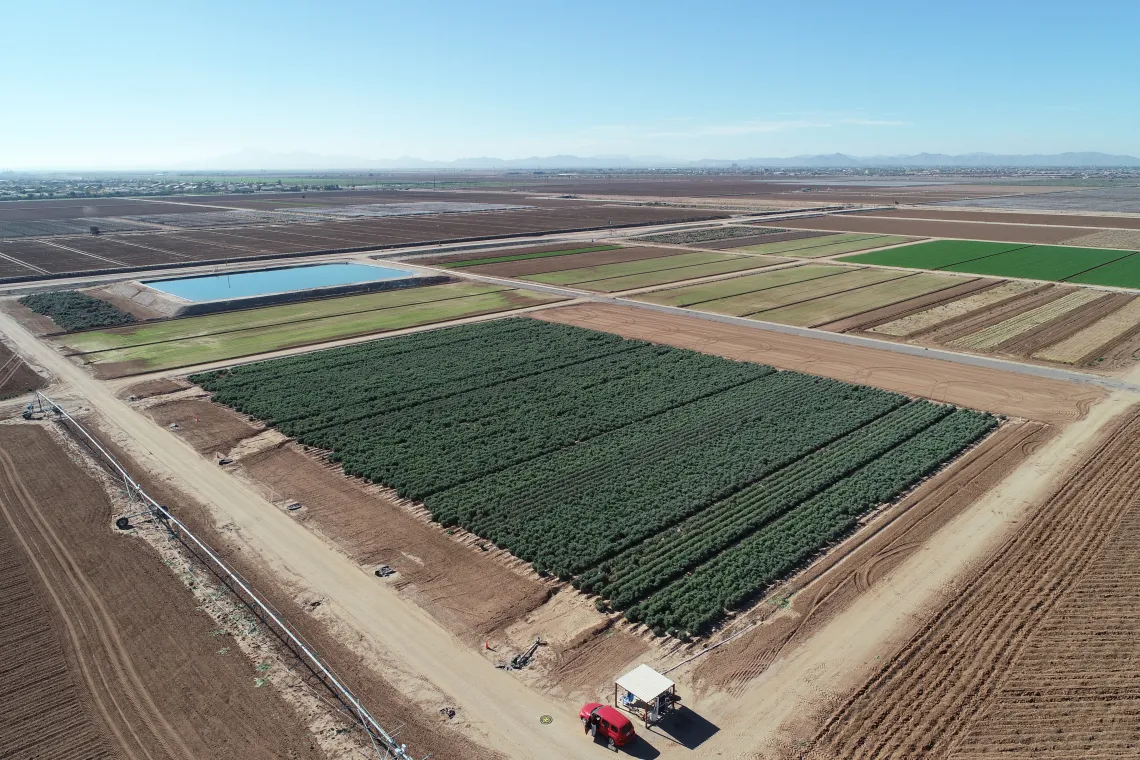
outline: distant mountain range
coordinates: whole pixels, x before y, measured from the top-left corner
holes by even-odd
[[[407,156],[393,159],[371,159],[300,152],[282,153],[251,149],[225,156],[170,168],[212,170],[356,170],[379,169],[457,170],[468,169],[517,170],[670,168],[794,168],[925,167],[967,168],[1008,167],[1140,167],[1140,157],[1092,152],[1018,155],[979,153],[955,155],[924,153],[908,155],[860,157],[838,153],[822,155],[804,155],[785,158],[750,158],[735,160],[711,159],[688,161],[656,156],[607,155],[586,157],[563,155],[509,159],[486,157],[465,158],[452,161],[430,161]]]

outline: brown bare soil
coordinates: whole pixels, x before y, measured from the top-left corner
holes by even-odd
[[[1039,288],[1003,301],[987,308],[960,316],[909,336],[914,339],[921,336],[922,342],[937,343],[947,343],[1061,298],[1070,293],[1073,289],[1056,286],[1046,285]]]
[[[1140,217],[1130,217],[1097,215],[1022,213],[923,208],[919,209],[901,209],[871,213],[866,216],[889,218],[924,219],[1017,224],[1111,228],[1129,230],[1140,230]]]
[[[1087,233],[1087,229],[1057,226],[1037,226],[887,218],[858,214],[835,215],[780,221],[781,226],[808,229],[910,236],[1016,242],[1032,244],[1056,244]]]
[[[594,244],[573,241],[569,242],[534,246],[514,246],[506,248],[478,248],[455,253],[425,256],[416,255],[414,262],[430,265],[509,255],[541,253],[568,250],[585,247],[593,247]]]
[[[606,304],[585,304],[546,309],[532,317],[575,325],[747,361],[853,382],[1012,416],[1048,422],[1066,422],[1084,417],[1090,405],[1107,394],[1100,388],[929,359],[710,321],[695,317],[657,313],[642,309]]]
[[[141,467],[106,434],[103,420],[92,418],[86,422],[99,434],[101,442],[136,478],[150,495],[169,508],[199,536],[222,554],[230,566],[238,572],[275,608],[283,614],[292,626],[354,692],[385,727],[400,727],[400,737],[416,755],[431,753],[442,760],[501,760],[501,756],[471,741],[458,730],[471,728],[461,720],[448,722],[433,710],[426,711],[411,699],[409,685],[392,683],[379,674],[374,665],[347,643],[343,633],[321,617],[321,600],[306,596],[248,553],[242,539],[231,534],[226,525],[216,525],[208,509],[188,494],[173,488]],[[303,673],[303,666],[297,660],[296,672]],[[319,686],[319,682],[309,677],[310,685]]]
[[[1140,230],[1103,230],[1079,236],[1065,241],[1067,245],[1121,249],[1128,249],[1135,250],[1140,249]]]
[[[1114,371],[1133,367],[1140,359],[1140,329],[1127,335],[1116,341],[1101,347],[1082,359],[1081,365],[1107,371]]]
[[[830,717],[808,756],[823,758],[917,757],[930,758],[1119,758],[1135,756],[1140,715],[1133,695],[1140,676],[1134,644],[1140,634],[1140,609],[1136,604],[1136,571],[1140,541],[1140,414],[1135,409],[1102,432],[1099,445],[992,558],[881,670]]]
[[[0,342],[0,400],[22,395],[45,386],[44,380],[4,343]]]
[[[177,378],[160,378],[158,379],[144,381],[127,387],[119,394],[122,398],[134,397],[139,400],[176,392],[191,387],[188,382]]]
[[[1000,280],[981,279],[979,280],[968,280],[959,285],[930,293],[819,326],[820,329],[836,332],[861,331],[947,302],[999,285]]]
[[[204,397],[157,404],[146,409],[145,413],[165,428],[173,424],[178,426],[174,431],[198,451],[207,456],[224,456],[239,442],[260,432],[260,428],[249,423],[236,414],[217,405]]]
[[[35,586],[35,594],[18,597],[17,571],[3,573],[4,622],[9,625],[25,616],[28,649],[10,647],[14,640],[6,638],[2,656],[17,670],[4,669],[3,690],[20,689],[20,700],[5,700],[0,745],[5,758],[123,757],[132,760],[168,758],[319,758],[312,738],[273,690],[256,688],[254,667],[240,655],[219,653],[233,640],[213,633],[214,623],[196,608],[193,598],[147,544],[115,532],[110,523],[114,510],[99,483],[74,463],[42,427],[30,424],[0,426],[0,523],[7,562],[18,565]]]
[[[693,676],[703,690],[724,691],[737,696],[748,682],[763,672],[783,652],[808,638],[825,623],[904,561],[952,519],[970,507],[980,496],[1015,469],[1056,431],[1052,426],[1031,423],[1008,423],[961,459],[876,516],[866,528],[767,596],[773,601],[790,600],[785,608],[777,604],[758,608],[761,624],[721,650],[709,653]]]
[[[684,250],[642,246],[602,251],[541,258],[468,267],[463,270],[480,274],[507,277],[522,276],[569,269],[640,260],[683,254]]]
[[[376,488],[346,477],[339,467],[302,453],[293,443],[239,460],[243,471],[282,504],[297,502],[303,506],[295,516],[337,545],[356,562],[366,566],[391,565],[398,573],[391,582],[470,645],[478,644],[483,638],[541,605],[551,593],[548,587],[511,569],[472,545],[464,546],[422,515],[413,514]],[[219,407],[220,413],[233,413]]]
[[[1131,293],[1112,293],[1043,325],[999,346],[998,351],[1014,355],[1027,357],[1048,346],[1061,341],[1117,310],[1135,298]]]

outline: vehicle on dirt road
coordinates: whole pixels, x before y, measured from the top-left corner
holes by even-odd
[[[616,751],[618,747],[624,746],[635,738],[635,732],[632,721],[612,706],[595,702],[584,704],[580,711],[580,717],[586,732],[596,740],[601,739],[607,743],[608,748]]]

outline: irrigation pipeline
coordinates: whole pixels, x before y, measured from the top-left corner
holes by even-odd
[[[415,760],[407,752],[406,746],[399,743],[367,710],[360,701],[272,607],[257,594],[244,578],[226,564],[214,550],[200,539],[183,523],[175,517],[164,507],[151,498],[99,441],[65,410],[46,395],[36,391],[36,403],[65,419],[110,465],[121,477],[126,487],[147,505],[152,514],[170,525],[176,526],[182,535],[190,539],[214,564],[218,571],[235,583],[249,599],[296,648],[297,652],[318,672],[325,678],[327,683],[343,702],[351,708],[369,736],[380,756],[380,744],[384,750],[382,758],[396,760]]]

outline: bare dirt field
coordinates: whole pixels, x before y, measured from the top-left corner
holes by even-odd
[[[261,428],[250,424],[237,415],[203,398],[196,398],[167,403],[160,403],[149,407],[145,412],[163,427],[178,426],[172,430],[198,451],[208,457],[223,456],[234,446],[242,440],[258,434]]]
[[[781,220],[781,226],[806,229],[928,237],[1013,242],[1020,242],[1028,244],[1057,244],[1085,234],[1090,230],[1075,227],[1049,226],[1037,226],[972,222],[932,221],[913,219],[896,219],[859,214],[836,215],[799,219]]]
[[[20,568],[5,574],[4,621],[22,616],[37,648],[23,652],[5,646],[4,690],[23,686],[19,702],[5,701],[4,731],[0,738],[4,757],[44,757],[203,758],[319,758],[314,742],[273,690],[256,687],[254,665],[240,654],[220,651],[234,644],[230,637],[213,635],[215,626],[158,556],[144,542],[116,533],[111,525],[113,509],[100,484],[77,465],[43,428],[33,424],[0,425],[0,525],[6,561]],[[23,593],[15,584],[24,573]]]
[[[382,490],[345,476],[339,466],[322,462],[301,452],[296,445],[290,443],[238,460],[242,471],[277,503],[301,503],[295,517],[327,538],[359,564],[370,568],[387,563],[399,573],[389,582],[456,633],[469,646],[476,646],[503,627],[542,605],[550,595],[549,585],[504,565],[469,541],[461,543],[422,515],[401,506]],[[230,411],[218,406],[219,411],[237,417]]]
[[[1009,423],[964,457],[874,518],[868,526],[821,560],[767,595],[773,600],[786,600],[784,606],[774,605],[761,609],[755,619],[764,621],[726,648],[712,652],[699,665],[691,677],[700,689],[738,695],[747,683],[761,674],[780,654],[805,640],[861,594],[888,575],[950,521],[977,501],[984,493],[1018,467],[1025,459],[1055,433],[1053,426],[1031,423]]]
[[[774,233],[770,234],[718,240],[688,244],[692,247],[719,250],[737,248],[751,245],[780,242],[818,237],[826,237],[829,233],[805,230]]]
[[[1140,249],[1140,231],[1134,230],[1103,230],[1079,236],[1066,241],[1070,245],[1086,247],[1097,247],[1119,249]]]
[[[1083,417],[1092,403],[1106,395],[1103,389],[934,360],[708,321],[698,318],[654,313],[642,309],[604,304],[585,304],[546,309],[535,317],[720,355],[877,387],[989,411],[1046,422],[1066,422]]]
[[[149,494],[170,509],[200,537],[218,551],[271,605],[285,616],[293,628],[318,652],[341,680],[347,683],[378,720],[391,730],[399,729],[400,736],[418,756],[429,753],[444,760],[499,760],[500,755],[473,742],[464,735],[472,728],[469,718],[461,713],[454,720],[443,717],[434,709],[426,710],[420,705],[426,694],[437,699],[439,708],[448,704],[446,694],[442,698],[423,683],[394,682],[377,672],[377,654],[326,610],[328,599],[311,593],[298,578],[285,577],[250,553],[240,530],[230,523],[217,523],[209,510],[192,495],[172,487],[164,477],[157,477],[136,463],[108,430],[109,423],[97,417],[87,420],[103,443],[138,480]],[[306,682],[315,688],[321,688],[320,683],[310,676]],[[294,658],[294,671],[304,673],[303,666]],[[283,704],[278,711],[285,720],[290,718]],[[253,739],[255,729],[247,727],[242,730]],[[291,757],[286,751],[271,757]],[[269,688],[258,690],[258,694],[270,693]]]
[[[1140,217],[1097,215],[1004,212],[992,211],[956,210],[933,208],[920,208],[918,209],[900,209],[869,213],[869,217],[943,220],[969,222],[992,222],[1005,224],[1086,227],[1129,230],[1140,230]]]
[[[45,386],[44,380],[4,343],[0,342],[0,400],[22,395]]]
[[[1135,409],[1101,432],[1099,447],[1032,513],[1031,518],[922,629],[828,720],[808,757],[831,758],[900,757],[949,758],[1011,757],[1016,758],[1118,758],[1135,755],[1140,714],[1133,695],[1140,672],[1134,656],[1140,621],[1135,602],[1135,571],[1140,534],[1137,484],[1140,480],[1140,414]]]

